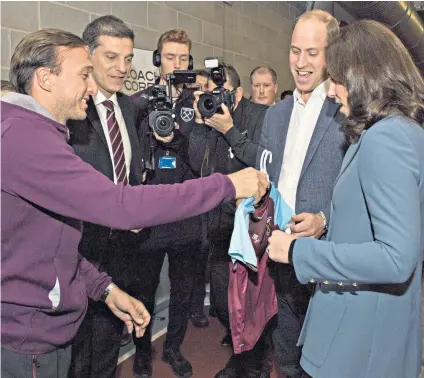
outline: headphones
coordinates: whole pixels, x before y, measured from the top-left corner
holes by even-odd
[[[153,65],[156,67],[160,67],[161,65],[161,55],[158,51],[157,48],[153,53]],[[194,65],[194,61],[192,56],[190,53],[189,58],[188,70],[193,70]]]

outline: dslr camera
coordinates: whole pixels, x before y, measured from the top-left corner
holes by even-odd
[[[175,114],[173,105],[172,90],[172,85],[181,84],[188,84],[195,83],[196,79],[196,71],[177,70],[172,73],[166,75],[166,79],[167,85],[154,85],[152,88],[152,92],[151,96],[142,96],[140,99],[141,107],[143,108],[147,107],[149,115],[149,126],[159,137],[166,137],[171,135],[174,130],[175,124]]]
[[[216,113],[224,114],[220,104],[225,104],[231,111],[235,100],[233,92],[223,87],[226,81],[226,72],[225,68],[218,58],[205,58],[205,68],[209,70],[210,79],[214,82],[217,87],[213,90],[209,92],[206,92],[199,96],[198,107],[200,114],[205,118],[210,118]]]

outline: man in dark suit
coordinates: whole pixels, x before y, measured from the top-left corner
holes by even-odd
[[[98,94],[89,98],[86,121],[69,121],[70,143],[77,155],[116,183],[121,182],[132,186],[142,184],[142,160],[137,131],[139,121],[135,105],[129,97],[119,92],[130,68],[133,54],[134,33],[120,20],[113,16],[105,16],[96,19],[87,26],[82,37],[89,47],[93,68],[93,76],[99,88]],[[114,319],[111,312],[101,303],[90,302],[87,314],[74,340],[72,363],[70,377],[95,377],[110,378],[115,377],[121,337],[123,328],[121,323]],[[122,231],[84,222],[84,232],[79,247],[79,252],[99,268],[108,272],[118,286],[131,290],[136,297],[138,293],[132,289],[130,284],[137,273],[137,261],[142,260],[136,255],[144,232],[132,231]]]
[[[290,56],[290,67],[296,86],[294,94],[268,109],[264,121],[256,167],[262,166],[269,151],[273,156],[267,167],[270,180],[276,185],[286,201],[297,214],[292,218],[294,224],[290,231],[298,237],[324,237],[330,214],[330,206],[334,183],[339,172],[347,146],[341,127],[343,117],[338,110],[340,106],[329,99],[327,93],[329,81],[326,70],[325,53],[329,40],[339,32],[338,22],[328,13],[320,10],[314,10],[301,15],[292,33]],[[297,343],[307,310],[311,292],[309,287],[298,282],[292,266],[283,264],[276,264],[274,270],[278,305],[278,325],[273,334],[274,347],[278,365],[287,378],[299,378],[303,375],[300,365],[301,350]]]

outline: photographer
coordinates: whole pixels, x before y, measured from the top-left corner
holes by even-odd
[[[191,105],[193,101],[193,90],[185,90],[185,85],[172,82],[169,76],[176,70],[189,70],[193,63],[190,53],[191,42],[186,32],[182,30],[171,30],[164,33],[159,39],[157,49],[153,54],[153,63],[160,68],[160,80],[153,86],[131,97],[139,106],[139,111],[142,121],[139,130],[139,138],[143,151],[149,151],[144,158],[148,167],[145,177],[145,184],[167,184],[180,183],[196,177],[188,165],[187,140],[184,136],[189,134],[194,120],[194,112]],[[146,238],[141,247],[141,253],[144,263],[138,274],[137,288],[147,308],[153,313],[155,301],[155,294],[160,281],[160,275],[165,255],[168,255],[170,287],[169,320],[162,359],[170,365],[175,375],[181,377],[188,377],[192,375],[192,365],[180,352],[180,347],[184,339],[188,323],[191,295],[194,279],[196,255],[200,252],[201,234],[199,217],[195,217],[187,220],[154,227],[146,231]],[[152,377],[151,325],[146,332],[146,337],[135,340],[136,350],[133,370],[136,377]],[[175,124],[171,114],[175,114]]]
[[[214,172],[234,172],[249,166],[254,166],[256,162],[257,145],[259,141],[264,116],[268,106],[250,103],[243,95],[240,78],[234,67],[228,64],[222,64],[220,69],[223,70],[225,81],[222,86],[229,94],[231,105],[231,110],[224,103],[218,113],[205,118],[199,111],[198,106],[199,98],[202,92],[195,92],[194,108],[195,112],[195,122],[189,140],[189,157],[193,168],[200,176],[206,176]],[[208,82],[208,88],[210,92],[218,87],[211,77]]]
[[[208,89],[209,72],[204,69],[197,69],[199,70],[195,70],[196,74],[196,81],[194,84],[190,85],[190,88],[206,92]]]
[[[192,166],[202,177],[217,172],[224,173],[235,172],[249,166],[254,166],[265,113],[268,107],[263,105],[254,104],[244,98],[239,76],[234,67],[228,64],[217,64],[211,71],[208,89],[213,92],[205,95],[200,92],[195,92],[195,124],[189,140],[189,155]],[[234,201],[217,207],[208,214],[208,232],[210,240],[210,254],[211,305],[214,309],[218,318],[227,330],[227,334],[222,341],[222,345],[231,345],[231,338],[229,328],[228,298],[229,266],[230,259],[228,253],[233,228],[236,205]],[[216,377],[232,377],[234,372],[241,376],[259,376],[263,370],[268,375],[272,369],[272,364],[265,364],[260,354],[268,349],[258,343],[253,352],[248,355],[232,356],[226,368],[219,372]],[[225,100],[223,104],[219,106],[219,99]],[[214,110],[222,112],[211,115]]]

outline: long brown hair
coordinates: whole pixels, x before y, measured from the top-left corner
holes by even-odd
[[[396,35],[385,26],[375,21],[362,20],[341,29],[340,36],[331,42],[326,51],[327,71],[334,82],[343,84],[348,89],[348,104],[350,108],[350,113],[344,124],[345,131],[351,143],[356,142],[363,130],[370,128],[376,122],[388,116],[399,115],[410,118],[424,127],[424,80],[405,47]]]

